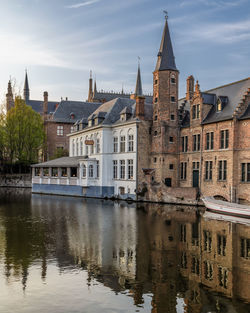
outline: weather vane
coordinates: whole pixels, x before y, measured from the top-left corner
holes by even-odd
[[[164,10],[163,11],[165,14],[165,19],[168,19],[168,11]]]

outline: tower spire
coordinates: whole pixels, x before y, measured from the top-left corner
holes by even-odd
[[[160,48],[158,53],[158,57],[156,65],[155,71],[169,70],[173,70],[178,71],[176,67],[174,54],[173,51],[171,39],[169,29],[168,22],[168,18],[167,11],[164,11],[165,15],[165,25],[162,37]]]
[[[30,95],[30,93],[28,80],[27,68],[25,71],[25,80],[23,94],[25,102],[29,101]]]
[[[135,92],[135,96],[141,96],[143,95],[142,88],[141,76],[140,69],[140,57],[138,57],[138,67],[137,76],[136,85]]]
[[[11,79],[10,79],[8,83],[8,87],[6,97],[6,107],[7,113],[13,106],[14,108],[14,100],[12,88]]]
[[[90,70],[89,86],[88,97],[88,102],[92,102],[93,96],[93,83],[92,74],[92,70]]]

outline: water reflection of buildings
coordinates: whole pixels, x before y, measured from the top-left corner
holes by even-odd
[[[138,206],[119,203],[71,198],[39,196],[35,195],[32,199],[30,208],[28,202],[24,204],[22,213],[17,209],[8,208],[0,228],[4,233],[0,235],[0,255],[5,254],[5,272],[8,279],[19,271],[25,287],[30,267],[34,262],[41,265],[41,276],[45,281],[50,260],[55,260],[61,272],[77,267],[86,270],[89,278],[87,282],[90,286],[93,278],[116,292],[127,289],[133,298],[135,305],[143,305],[145,294],[152,296],[152,313],[176,312],[179,305],[183,306],[183,312],[228,312],[233,305],[232,298],[240,307],[240,312],[247,312],[246,307],[235,299],[239,298],[250,304],[250,225],[239,224],[228,221],[214,219],[210,216],[198,218],[193,208],[183,207],[144,205]]]

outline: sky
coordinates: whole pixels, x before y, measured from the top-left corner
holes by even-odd
[[[72,100],[87,100],[88,82],[90,69],[97,82],[97,89],[121,91],[123,85],[125,92],[131,92],[135,88],[138,58],[140,59],[143,89],[144,93],[152,93],[152,74],[155,66],[165,20],[164,10],[168,10],[168,19],[177,68],[180,72],[180,81],[179,96],[182,97],[185,93],[186,78],[191,74],[198,80],[202,91],[245,78],[250,76],[250,0],[86,0],[0,0],[0,101],[4,100],[9,77],[15,82],[15,92],[22,92],[26,67],[29,79],[31,99],[42,99],[45,89],[49,94],[49,100],[56,101],[66,97]]]

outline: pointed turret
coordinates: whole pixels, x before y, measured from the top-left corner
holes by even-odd
[[[8,83],[8,91],[6,95],[6,110],[9,111],[14,105],[14,101],[12,89],[11,80],[11,78]]]
[[[30,93],[28,81],[27,69],[26,71],[25,78],[24,89],[23,94],[25,102],[29,101],[30,95]]]
[[[97,88],[96,81],[96,77],[95,79],[94,86],[93,99],[97,93]]]
[[[168,25],[167,16],[164,18],[166,19],[160,47],[158,54],[158,57],[156,65],[155,71],[169,70],[173,70],[178,71],[176,67],[174,54],[173,51],[171,39]]]
[[[92,102],[93,96],[93,82],[92,75],[92,71],[90,71],[89,86],[88,98],[88,102]]]
[[[142,88],[141,76],[140,69],[140,63],[138,63],[138,69],[137,76],[136,85],[135,92],[135,96],[141,96],[143,95]]]

